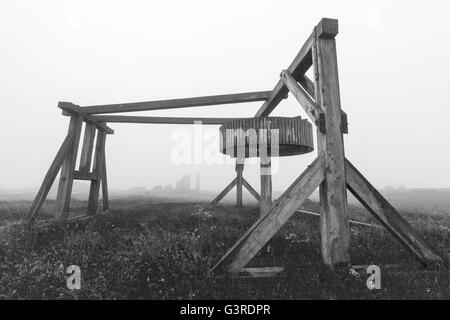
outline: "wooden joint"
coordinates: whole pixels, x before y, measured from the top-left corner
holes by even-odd
[[[327,38],[334,38],[338,33],[338,19],[323,18],[319,23],[316,28],[316,34],[318,37]]]
[[[71,115],[75,114],[81,116],[85,122],[90,123],[96,126],[97,128],[98,129],[103,131],[108,134],[112,134],[115,132],[114,131],[103,123],[96,120],[91,117],[85,113],[81,107],[72,103],[68,102],[58,102],[58,107],[63,110],[63,115]]]

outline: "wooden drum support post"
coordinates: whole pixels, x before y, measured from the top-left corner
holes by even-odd
[[[220,127],[221,138],[220,143],[220,151],[224,154],[236,159],[236,166],[237,178],[235,179],[237,188],[237,206],[242,207],[242,185],[244,185],[260,203],[260,215],[263,216],[272,206],[272,190],[271,157],[296,155],[311,152],[313,149],[313,139],[312,126],[307,120],[300,117],[291,118],[281,117],[270,117],[268,118],[247,118],[237,119],[227,122]],[[245,158],[250,158],[253,157],[260,157],[261,195],[258,195],[245,180],[242,176],[243,164]],[[230,185],[213,200],[212,204],[216,204],[234,185]]]

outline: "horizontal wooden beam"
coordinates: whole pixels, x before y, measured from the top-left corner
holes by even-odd
[[[97,129],[104,131],[108,134],[113,134],[115,130],[113,130],[107,126],[105,124],[93,119],[83,111],[81,107],[72,103],[68,102],[58,102],[58,107],[63,110],[63,114],[77,114],[81,116],[85,122],[90,123],[96,126]]]
[[[228,104],[263,101],[268,99],[270,95],[271,91],[261,91],[259,92],[253,92],[233,94],[209,96],[177,99],[130,103],[102,105],[90,106],[82,107],[83,112],[86,114],[99,114],[124,112],[143,111],[157,110],[181,108],[194,107],[208,106]]]
[[[88,180],[86,181],[98,180],[98,174],[89,172],[84,172],[74,171],[74,177],[72,177],[76,180]]]
[[[187,118],[179,117],[169,117],[135,116],[130,116],[108,115],[100,115],[98,116],[91,116],[91,118],[101,122],[116,123],[131,123],[154,124],[193,124],[196,122],[200,122],[204,125],[221,125],[227,122],[236,120],[239,118],[204,118],[200,117],[196,118],[192,117]]]

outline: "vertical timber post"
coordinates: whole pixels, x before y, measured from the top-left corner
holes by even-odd
[[[242,197],[243,175],[244,163],[244,159],[236,158],[236,167],[235,169],[237,174],[236,187],[236,207],[241,208],[243,204]]]
[[[272,187],[271,164],[271,160],[269,156],[260,156],[260,179],[261,183],[260,198],[260,217],[264,216],[268,212],[272,206]]]
[[[82,117],[75,114],[70,117],[69,132],[74,130],[74,139],[70,150],[66,156],[62,165],[61,170],[60,177],[57,194],[56,207],[56,216],[63,218],[67,218],[69,212],[70,202],[72,192],[73,182],[73,178],[76,162],[81,132],[82,124]]]
[[[106,156],[105,147],[104,145],[103,152],[103,167],[101,180],[102,186],[102,193],[103,207],[103,211],[105,211],[105,212],[109,210],[109,201],[108,190],[107,179],[106,160]]]
[[[105,146],[106,133],[102,130],[97,130],[97,135],[93,168],[93,174],[97,176],[97,178],[91,181],[89,197],[88,204],[88,215],[93,215],[97,213],[99,196],[100,186],[103,170],[104,160],[103,158],[105,154],[104,150]]]
[[[341,110],[335,36],[338,32],[338,20],[324,18],[315,29],[314,33],[313,58],[315,85],[315,100],[324,112],[325,118],[325,132],[318,130],[318,150],[319,154],[323,152],[325,156],[325,179],[319,188],[320,198],[321,228],[321,246],[324,262],[331,267],[346,265],[350,262],[349,243],[349,230],[347,206],[345,163],[343,137],[341,130]]]

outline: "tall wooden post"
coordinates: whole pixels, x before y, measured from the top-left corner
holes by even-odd
[[[104,163],[104,159],[105,151],[104,153],[106,134],[103,130],[97,130],[97,137],[96,141],[95,154],[93,166],[93,173],[97,178],[91,181],[89,197],[88,204],[88,214],[93,215],[97,213],[101,178],[104,171],[103,169]]]
[[[70,202],[72,192],[73,182],[73,176],[75,168],[82,125],[82,116],[73,114],[70,119],[69,132],[73,131],[75,135],[70,151],[66,156],[62,165],[60,176],[59,184],[57,193],[56,208],[56,216],[63,218],[67,218],[69,212]]]
[[[348,223],[345,164],[343,137],[341,130],[341,110],[335,36],[338,32],[338,21],[333,19],[322,19],[314,33],[313,56],[315,79],[315,101],[324,112],[325,124],[324,131],[317,130],[318,142],[318,152],[325,155],[325,180],[319,187],[320,198],[322,255],[325,263],[332,267],[343,264],[348,264],[350,260],[349,247],[349,227]]]
[[[241,208],[243,204],[242,197],[243,176],[244,163],[243,159],[236,158],[236,167],[235,169],[237,174],[236,185],[236,207]]]
[[[260,200],[260,216],[264,216],[268,212],[272,206],[272,186],[271,165],[271,161],[270,157],[260,157],[260,179],[261,183]]]

